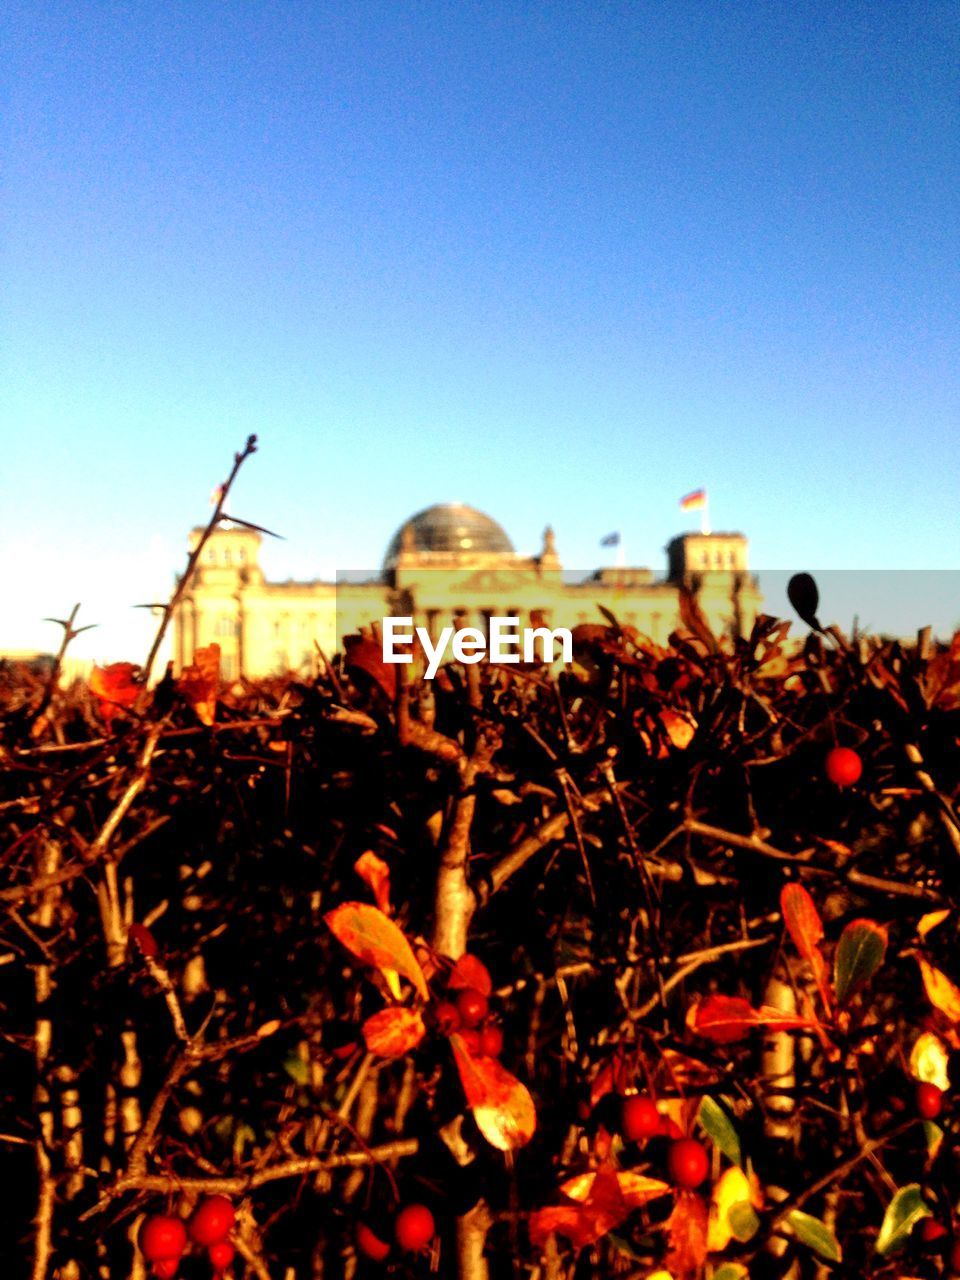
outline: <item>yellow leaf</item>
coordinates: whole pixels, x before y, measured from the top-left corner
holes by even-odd
[[[953,1023],[960,1023],[960,989],[941,971],[929,963],[923,956],[917,955],[916,959],[920,967],[927,997],[931,1004]]]
[[[739,1167],[734,1166],[727,1169],[715,1183],[712,1194],[709,1219],[707,1247],[709,1252],[719,1252],[726,1248],[732,1238],[732,1232],[729,1220],[729,1212],[735,1205],[752,1200],[750,1181]]]
[[[933,1084],[942,1091],[947,1091],[951,1088],[948,1071],[949,1053],[942,1041],[932,1032],[924,1032],[918,1037],[911,1051],[909,1063],[911,1073],[917,1080]]]
[[[919,920],[917,927],[917,931],[921,939],[925,939],[931,931],[946,920],[950,914],[950,909],[942,909],[933,912],[927,913]]]

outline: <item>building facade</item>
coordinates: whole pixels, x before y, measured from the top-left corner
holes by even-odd
[[[716,634],[743,634],[763,607],[759,587],[748,571],[748,540],[740,533],[691,533],[676,537],[667,546],[667,576],[658,579],[651,569],[631,567],[602,568],[585,577],[564,573],[552,529],[546,529],[538,555],[518,554],[502,527],[488,515],[459,503],[430,506],[406,521],[390,540],[380,573],[362,580],[277,582],[267,581],[260,565],[260,534],[242,526],[221,526],[210,536],[174,614],[174,660],[178,671],[191,662],[195,649],[215,642],[220,645],[223,677],[229,679],[291,673],[307,675],[316,670],[320,653],[331,655],[342,647],[342,637],[374,625],[387,615],[410,616],[434,635],[461,615],[482,628],[491,615],[519,617],[521,626],[569,627],[605,621],[601,607],[661,645],[679,622],[679,587],[693,591]],[[191,534],[191,549],[196,547],[203,530]]]

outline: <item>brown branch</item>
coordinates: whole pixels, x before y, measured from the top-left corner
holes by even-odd
[[[939,903],[944,900],[939,894],[908,883],[870,875],[855,868],[846,869],[821,866],[807,860],[814,852],[812,846],[794,855],[779,849],[757,836],[739,834],[688,818],[675,834],[682,831],[750,852],[771,860],[795,867],[799,874],[814,877],[840,879],[855,888],[910,898],[929,903]]]
[[[756,939],[747,939],[711,947],[681,958],[678,962],[680,966],[668,979],[664,980],[661,988],[643,1005],[630,1013],[631,1020],[636,1021],[648,1015],[664,998],[668,993],[700,968],[726,955],[741,952],[766,945],[778,940],[773,934]]]
[[[364,1150],[325,1156],[294,1157],[274,1165],[239,1175],[213,1175],[205,1177],[183,1177],[173,1174],[128,1173],[121,1176],[104,1192],[99,1201],[82,1215],[80,1221],[86,1220],[105,1210],[115,1198],[132,1191],[147,1191],[167,1194],[178,1191],[189,1193],[220,1193],[230,1195],[242,1195],[273,1182],[305,1176],[320,1171],[363,1167],[413,1155],[419,1150],[417,1138],[395,1140]]]
[[[153,726],[147,735],[138,762],[137,771],[111,812],[94,841],[84,850],[83,857],[87,863],[94,862],[105,853],[117,829],[131,807],[134,801],[145,788],[149,776],[151,764],[162,729],[162,722]]]
[[[185,571],[179,580],[169,601],[164,607],[162,618],[141,675],[144,691],[148,685],[151,672],[172,615],[189,583],[207,541],[221,519],[226,499],[234,481],[244,461],[256,451],[257,438],[254,433],[248,437],[243,450],[235,454],[233,466],[227,479],[220,488],[219,495],[212,517],[189,557]]]
[[[470,834],[476,803],[475,785],[478,776],[487,769],[501,741],[499,733],[493,730],[484,730],[479,733],[475,751],[461,766],[459,791],[450,827],[445,839],[437,877],[435,895],[434,948],[442,955],[457,959],[466,951],[468,927],[476,905],[476,897],[468,882],[467,871],[470,843]]]

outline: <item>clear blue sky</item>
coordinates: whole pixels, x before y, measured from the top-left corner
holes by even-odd
[[[599,537],[620,528],[630,560],[662,567],[665,540],[694,521],[676,508],[682,492],[708,486],[714,526],[744,529],[757,567],[949,568],[960,564],[960,164],[960,9],[950,3],[550,3],[15,3],[7,12],[2,221],[0,584],[7,609],[0,644],[43,644],[35,619],[83,599],[86,616],[105,624],[87,643],[100,657],[122,657],[133,602],[165,592],[213,487],[250,430],[262,441],[238,488],[235,513],[288,535],[268,550],[267,568],[283,578],[378,564],[393,529],[415,508],[461,498],[495,514],[522,550],[534,550],[549,520],[565,565],[586,568],[600,561]]]

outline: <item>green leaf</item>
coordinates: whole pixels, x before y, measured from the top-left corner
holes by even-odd
[[[931,1158],[935,1158],[943,1141],[944,1135],[944,1131],[941,1127],[930,1121],[923,1121],[923,1131],[928,1153]]]
[[[924,1201],[920,1184],[913,1183],[899,1189],[887,1207],[875,1245],[875,1251],[884,1257],[903,1246],[917,1222],[932,1215],[932,1211]]]
[[[717,1101],[709,1096],[703,1096],[699,1110],[698,1118],[701,1125],[713,1143],[736,1165],[742,1165],[742,1155],[739,1137],[726,1109]]]
[[[638,1252],[628,1240],[622,1236],[612,1232],[606,1236],[606,1240],[620,1252],[635,1261],[643,1261],[650,1255]]]
[[[284,1059],[283,1068],[287,1075],[295,1082],[301,1085],[307,1085],[310,1075],[308,1063],[297,1052],[293,1052]]]
[[[745,1280],[749,1275],[748,1269],[744,1265],[737,1263],[725,1263],[713,1272],[713,1280]]]
[[[743,1201],[732,1206],[728,1213],[728,1220],[733,1236],[740,1242],[746,1242],[753,1238],[760,1226],[759,1218],[749,1201]]]
[[[841,1247],[834,1234],[822,1220],[798,1210],[792,1210],[785,1219],[798,1239],[826,1260],[839,1263],[842,1259]]]
[[[844,930],[837,945],[834,967],[834,984],[838,1002],[842,1004],[859,988],[871,979],[883,962],[888,944],[887,929],[871,920],[861,919],[850,922]]]

